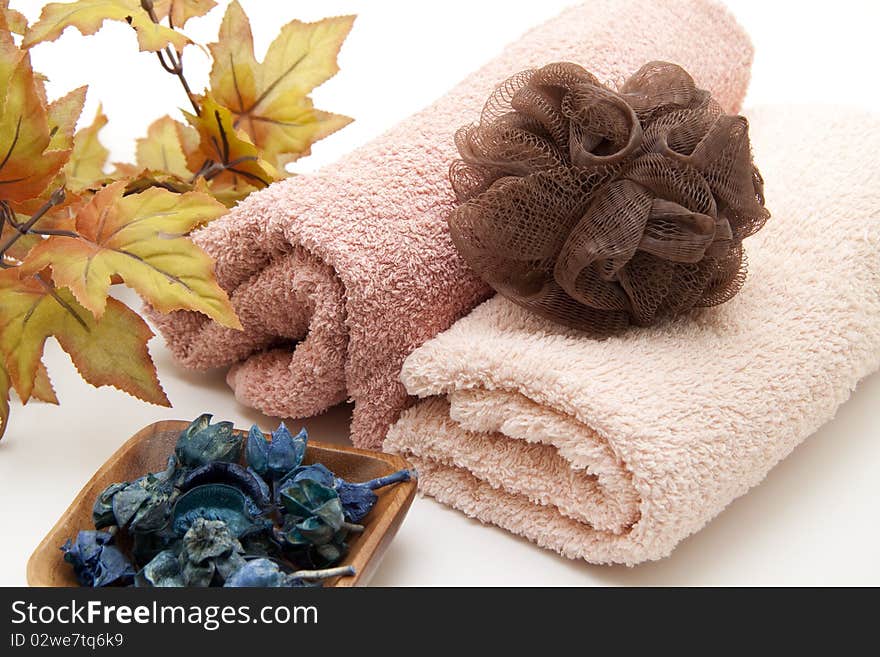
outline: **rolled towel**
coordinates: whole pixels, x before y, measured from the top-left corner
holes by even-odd
[[[493,523],[571,558],[631,564],[662,557],[756,483],[798,444],[832,417],[860,380],[880,366],[880,179],[875,160],[880,148],[880,118],[836,107],[769,107],[749,113],[755,159],[763,174],[770,221],[749,243],[750,275],[739,295],[727,303],[666,324],[599,341],[546,321],[496,296],[411,355],[401,375],[410,393],[426,398],[405,412],[389,433],[384,447],[409,455],[418,468],[423,491],[487,523]]]
[[[218,280],[229,294],[246,330],[232,331],[191,312],[152,317],[178,360],[185,366],[199,369],[231,365],[227,379],[239,401],[274,416],[311,416],[349,397],[355,403],[351,437],[358,446],[379,447],[391,423],[406,404],[407,395],[399,381],[400,366],[407,354],[487,298],[488,288],[470,272],[453,247],[445,220],[454,202],[447,169],[456,155],[453,134],[462,124],[476,119],[487,97],[497,84],[519,70],[561,60],[577,61],[603,80],[620,80],[649,60],[660,59],[680,63],[728,110],[737,110],[746,90],[752,54],[749,39],[723,7],[710,0],[590,0],[531,31],[435,103],[316,175],[297,176],[252,195],[227,215],[196,234],[195,239],[216,261]]]

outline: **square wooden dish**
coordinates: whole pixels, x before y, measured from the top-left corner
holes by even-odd
[[[132,480],[146,473],[163,470],[181,431],[190,424],[183,421],[161,421],[145,427],[126,442],[109,458],[77,495],[67,510],[32,554],[27,565],[27,581],[32,586],[78,586],[72,567],[64,561],[59,547],[69,538],[74,538],[79,530],[93,528],[92,509],[96,496],[112,483]],[[353,565],[357,574],[326,581],[325,586],[348,587],[362,585],[368,581],[400,526],[414,498],[417,486],[415,481],[407,481],[377,491],[378,502],[364,522],[365,532],[350,539],[350,551],[341,565]],[[337,475],[352,482],[364,481],[412,466],[399,456],[309,441],[304,463],[321,462]]]

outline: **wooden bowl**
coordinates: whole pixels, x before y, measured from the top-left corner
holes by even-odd
[[[92,508],[96,497],[111,483],[134,480],[146,473],[163,470],[181,431],[190,424],[183,421],[161,421],[145,427],[132,437],[109,458],[77,495],[69,507],[32,554],[27,564],[27,579],[30,586],[79,586],[72,567],[64,561],[60,547],[68,538],[74,538],[80,529],[93,529]],[[400,526],[415,496],[416,482],[411,480],[378,490],[378,502],[364,522],[365,532],[350,539],[350,551],[341,565],[353,565],[357,573],[350,577],[341,577],[326,581],[325,586],[349,587],[363,585],[368,581]],[[337,475],[352,482],[364,481],[412,466],[399,456],[309,441],[304,463],[321,462]]]

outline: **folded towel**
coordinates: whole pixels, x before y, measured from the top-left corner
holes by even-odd
[[[207,368],[234,364],[227,377],[239,401],[275,416],[310,416],[349,397],[355,401],[351,438],[359,446],[378,447],[408,398],[398,378],[404,357],[485,299],[489,289],[470,272],[453,247],[445,220],[454,200],[447,171],[456,154],[452,135],[462,124],[476,119],[487,97],[497,84],[519,70],[561,60],[578,61],[603,80],[620,80],[651,59],[679,62],[729,110],[737,110],[747,86],[752,50],[747,37],[724,8],[709,0],[592,0],[533,30],[434,104],[318,174],[292,178],[253,195],[226,216],[195,235],[195,240],[216,259],[218,280],[229,293],[246,330],[236,333],[191,312],[152,317],[178,360],[187,367]]]
[[[841,108],[771,107],[749,113],[755,160],[763,172],[770,222],[748,242],[750,275],[739,295],[726,304],[662,325],[599,341],[541,319],[496,296],[411,355],[401,375],[410,393],[427,398],[404,412],[389,434],[384,447],[409,455],[418,468],[423,491],[487,523],[493,523],[571,558],[632,564],[662,557],[759,481],[798,444],[834,415],[860,379],[880,367],[880,179],[875,161],[880,148],[880,118]]]

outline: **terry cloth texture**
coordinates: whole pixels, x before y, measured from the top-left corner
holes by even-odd
[[[861,379],[880,367],[880,179],[876,163],[880,145],[880,118],[841,108],[771,107],[749,113],[755,160],[763,171],[771,218],[761,232],[747,241],[751,270],[742,292],[730,302],[666,324],[599,341],[541,319],[502,298],[494,298],[410,355],[401,375],[410,393],[426,398],[407,410],[390,432],[384,446],[410,456],[419,470],[421,490],[473,517],[500,526],[570,558],[631,564],[666,556],[684,538],[700,529],[730,502],[761,481],[776,463],[833,416]]]
[[[446,219],[454,203],[447,171],[456,154],[453,136],[459,127],[478,118],[480,109],[495,86],[517,71],[559,60],[578,61],[603,80],[621,80],[649,60],[659,59],[679,63],[729,111],[737,111],[747,87],[752,53],[750,40],[723,7],[709,0],[591,0],[530,31],[491,62],[470,76],[441,99],[367,145],[313,175],[296,176],[254,194],[229,213],[193,236],[216,261],[218,281],[229,293],[245,328],[242,333],[222,327],[195,313],[151,314],[180,364],[198,369],[232,365],[227,378],[239,401],[274,416],[309,417],[349,397],[355,403],[351,436],[356,445],[377,448],[408,399],[398,377],[403,359],[415,348],[447,327],[487,297],[488,289],[465,265],[450,240]]]

